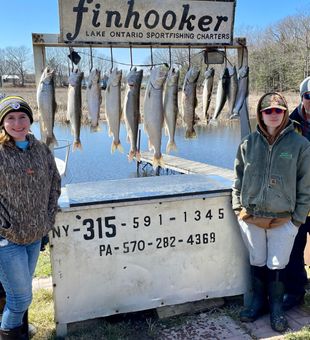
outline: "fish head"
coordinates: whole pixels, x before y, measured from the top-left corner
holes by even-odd
[[[100,77],[100,70],[96,69],[95,69],[91,71],[88,78],[88,82],[91,83],[99,83]]]
[[[188,71],[186,77],[187,75],[187,78],[188,82],[193,83],[197,81],[200,73],[200,69],[196,66],[192,66]]]
[[[178,84],[179,76],[179,70],[175,70],[174,68],[171,68],[168,73],[166,82],[167,84],[167,86],[171,86],[176,85]]]
[[[206,80],[207,79],[213,77],[215,72],[214,69],[215,68],[209,68],[205,71],[204,75]]]
[[[44,84],[48,84],[54,81],[55,74],[55,70],[49,67],[46,67],[43,72],[41,76],[41,82],[46,83]]]
[[[248,76],[249,71],[249,67],[247,66],[242,66],[239,70],[238,74],[239,78],[243,78]]]
[[[227,67],[228,71],[230,77],[234,76],[236,73],[236,67],[234,66],[230,67]]]
[[[158,89],[162,87],[167,77],[168,73],[168,68],[164,65],[160,65],[156,67],[155,67],[151,70],[150,79],[150,81],[152,85],[155,89]]]
[[[109,84],[112,86],[118,86],[120,84],[122,77],[122,70],[117,70],[119,69],[115,68],[110,72],[109,80]]]
[[[132,68],[128,74],[127,73],[126,80],[129,87],[133,86],[137,83],[138,75],[137,68],[135,67],[133,68]]]
[[[80,82],[81,82],[84,75],[84,73],[79,71],[77,68],[75,71],[71,72],[70,77],[69,75],[68,81],[69,85],[73,86],[77,86],[79,83]]]

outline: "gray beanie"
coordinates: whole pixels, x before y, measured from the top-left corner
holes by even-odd
[[[300,92],[301,98],[306,92],[310,92],[310,76],[306,78],[301,82],[300,87]]]

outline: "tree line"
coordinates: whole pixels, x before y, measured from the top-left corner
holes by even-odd
[[[239,32],[238,37],[245,37],[247,41],[248,57],[248,62],[250,70],[250,91],[297,91],[300,83],[305,77],[310,75],[310,11],[301,13],[286,18],[264,29],[256,29],[252,27],[243,28],[243,32]],[[0,80],[2,75],[17,75],[19,79],[19,85],[24,86],[28,75],[33,73],[33,56],[30,48],[22,47],[7,47],[0,50]],[[165,63],[169,65],[175,65],[180,68],[181,82],[190,64],[196,64],[202,67],[204,63],[202,50],[191,50],[180,48],[154,49],[151,56],[144,61],[146,66]],[[122,68],[122,64],[117,62],[117,60],[111,61],[109,56],[103,55],[101,49],[87,49],[82,48],[77,50],[81,57],[78,67],[86,73],[92,68],[98,68],[102,74],[107,73],[113,65]],[[68,48],[47,48],[47,64],[56,69],[57,81],[58,86],[66,84],[68,76],[74,65],[68,56],[70,52]],[[226,58],[231,64],[236,64],[236,56],[227,49]],[[203,81],[203,71],[200,78],[200,85]],[[223,66],[215,65],[216,69],[220,70]],[[130,60],[127,66],[129,71]]]

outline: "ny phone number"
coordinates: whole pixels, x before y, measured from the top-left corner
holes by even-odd
[[[216,236],[214,232],[209,232],[211,233],[193,234],[189,235],[187,238],[183,239],[178,238],[174,236],[164,237],[159,237],[155,239],[155,242],[149,242],[142,240],[136,240],[123,242],[121,246],[115,246],[103,244],[99,246],[99,256],[105,256],[112,255],[116,252],[121,252],[124,254],[131,253],[135,253],[142,252],[150,248],[161,249],[170,248],[174,248],[181,244],[185,244],[191,246],[204,244],[203,245],[216,242]]]
[[[200,210],[197,210],[191,213],[184,211],[181,216],[168,215],[159,214],[155,216],[145,216],[141,217],[137,216],[132,217],[131,221],[117,221],[115,216],[98,217],[96,220],[88,218],[82,220],[82,224],[86,227],[86,231],[83,235],[84,240],[91,240],[95,238],[101,239],[105,237],[108,238],[114,238],[117,234],[117,230],[123,229],[128,227],[130,228],[137,229],[143,227],[149,228],[153,224],[161,226],[163,225],[167,226],[170,223],[188,223],[209,221],[213,219],[224,219],[224,208],[219,208],[214,212],[210,209],[204,212]],[[78,220],[82,219],[80,215],[75,216]],[[80,231],[80,228],[75,228],[74,231]]]

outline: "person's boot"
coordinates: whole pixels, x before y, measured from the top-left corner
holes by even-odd
[[[26,310],[23,317],[22,322],[22,330],[21,330],[24,337],[23,339],[25,340],[29,340],[30,338],[29,326],[28,319],[28,310]],[[34,332],[33,336],[35,334]]]
[[[281,333],[286,331],[289,328],[288,323],[284,313],[283,306],[283,299],[285,287],[283,282],[281,279],[281,272],[284,270],[269,270],[269,281],[268,288],[270,308],[270,320],[271,326],[273,330]]]
[[[3,330],[5,329],[0,329],[0,340],[28,340],[28,334],[26,337],[23,333],[23,329],[22,331],[23,325],[13,329]]]
[[[267,292],[267,266],[260,267],[256,266],[251,266],[251,278],[253,294],[252,299],[250,304],[247,308],[240,312],[239,317],[242,322],[253,322],[259,317],[264,314],[268,311]]]

